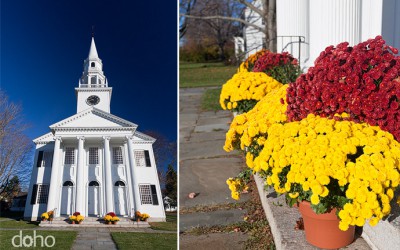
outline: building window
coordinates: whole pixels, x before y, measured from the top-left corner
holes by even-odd
[[[99,164],[99,160],[98,149],[97,147],[92,147],[94,148],[89,148],[89,164]]]
[[[52,165],[53,156],[53,152],[44,152],[44,162],[42,163],[43,165],[43,167],[51,167]]]
[[[65,181],[63,185],[64,186],[73,186],[73,183],[70,181]]]
[[[152,203],[151,189],[150,185],[139,185],[139,189],[141,200],[141,204],[152,204],[153,202]]]
[[[139,189],[141,200],[141,204],[147,204],[158,205],[158,199],[155,185],[139,185]]]
[[[35,184],[33,187],[32,191],[31,204],[37,204],[47,203],[48,199],[49,187],[49,185],[45,184]]]
[[[41,167],[42,166],[43,156],[43,151],[39,151],[38,153],[37,166],[37,167]]]
[[[53,152],[49,152],[39,151],[37,165],[37,167],[51,167],[52,163]]]
[[[148,150],[138,150],[134,152],[135,159],[136,165],[136,166],[143,167],[151,167],[151,164],[149,152]]]
[[[92,62],[91,65],[91,67],[95,67],[95,62]]]
[[[122,149],[121,147],[114,147],[113,150],[113,164],[123,164],[123,160]]]
[[[67,147],[65,150],[65,164],[75,164],[75,148],[71,147]]]
[[[96,181],[91,181],[89,184],[89,186],[99,186],[99,183]]]

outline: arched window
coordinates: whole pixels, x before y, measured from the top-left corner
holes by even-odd
[[[91,181],[89,184],[89,186],[99,186],[99,183],[96,181]]]
[[[65,181],[63,185],[64,186],[73,186],[73,183],[70,181]]]
[[[116,183],[115,181],[115,186],[125,186],[125,183],[121,181],[117,181]]]
[[[96,77],[92,77],[91,79],[91,83],[89,84],[94,85],[96,84]]]
[[[92,62],[91,65],[91,67],[95,67],[95,62]]]

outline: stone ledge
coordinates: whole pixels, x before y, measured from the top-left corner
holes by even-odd
[[[276,196],[276,193],[272,190],[265,191],[263,179],[258,176],[254,175],[254,177],[265,213],[271,228],[277,250],[296,250],[300,249],[307,250],[314,250],[319,248],[313,246],[308,243],[305,238],[305,234],[303,230],[295,230],[296,222],[301,216],[296,208],[291,208],[285,204],[285,200],[284,196]],[[351,244],[345,248],[349,250],[357,250],[376,249],[370,247],[364,239],[359,237]]]

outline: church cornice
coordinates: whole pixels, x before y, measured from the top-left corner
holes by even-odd
[[[135,136],[145,141],[149,141],[149,142],[153,143],[157,140],[156,139],[152,137],[138,131],[135,131],[134,136]]]
[[[121,128],[129,128],[129,130],[135,129],[139,126],[138,125],[121,118],[111,114],[103,111],[94,107],[91,107],[87,109],[63,120],[50,126],[50,129],[55,130],[73,121],[92,113],[97,115],[100,117],[107,119],[111,121],[122,125],[123,127]],[[83,129],[88,129],[88,127],[83,127]],[[115,127],[115,129],[120,128],[122,127]],[[80,128],[75,128],[78,129],[82,129]],[[69,127],[65,127],[63,128],[67,128]]]
[[[33,140],[34,143],[37,144],[48,144],[50,142],[54,141],[54,134],[52,132],[48,132],[50,133],[47,133]]]
[[[137,128],[135,127],[57,127],[59,128],[54,128],[53,130],[58,132],[62,131],[63,132],[98,132],[117,131],[133,131]]]

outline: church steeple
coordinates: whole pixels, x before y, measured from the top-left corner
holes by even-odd
[[[108,83],[103,71],[103,66],[102,61],[99,57],[97,51],[94,39],[94,37],[92,37],[91,43],[88,56],[84,61],[84,69],[76,90],[78,100],[77,113],[91,106],[101,109],[107,112],[110,112],[110,104],[111,94],[112,88],[108,87]]]
[[[92,37],[90,50],[89,52],[88,59],[99,59],[98,56],[98,55],[94,39],[94,37]]]

